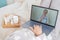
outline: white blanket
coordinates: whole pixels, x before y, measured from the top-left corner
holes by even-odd
[[[43,34],[36,37],[32,31],[26,28],[24,28],[19,30],[18,30],[9,35],[6,39],[7,40],[48,40],[48,38],[45,34],[44,32]]]

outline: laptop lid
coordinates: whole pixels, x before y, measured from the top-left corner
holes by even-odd
[[[33,21],[47,25],[53,27],[57,26],[56,25],[57,18],[58,14],[58,10],[49,8],[39,6],[33,5],[32,4],[31,13],[31,18],[29,18]]]

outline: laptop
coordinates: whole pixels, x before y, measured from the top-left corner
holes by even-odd
[[[31,10],[31,16],[29,21],[24,24],[23,23],[23,27],[27,28],[32,27],[35,25],[42,25],[42,32],[46,34],[47,36],[50,32],[51,34],[51,31],[55,28],[58,15],[58,10],[49,8],[39,6],[35,5],[32,5]]]

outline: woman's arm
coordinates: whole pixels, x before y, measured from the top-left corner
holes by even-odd
[[[41,22],[45,16],[43,15],[42,15],[39,20]]]

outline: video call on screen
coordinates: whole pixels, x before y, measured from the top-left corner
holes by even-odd
[[[53,26],[55,26],[55,24],[57,16],[57,11],[55,10],[48,9],[40,7],[34,6],[32,6],[32,13],[31,11],[32,15],[31,13],[31,19],[39,22]]]

